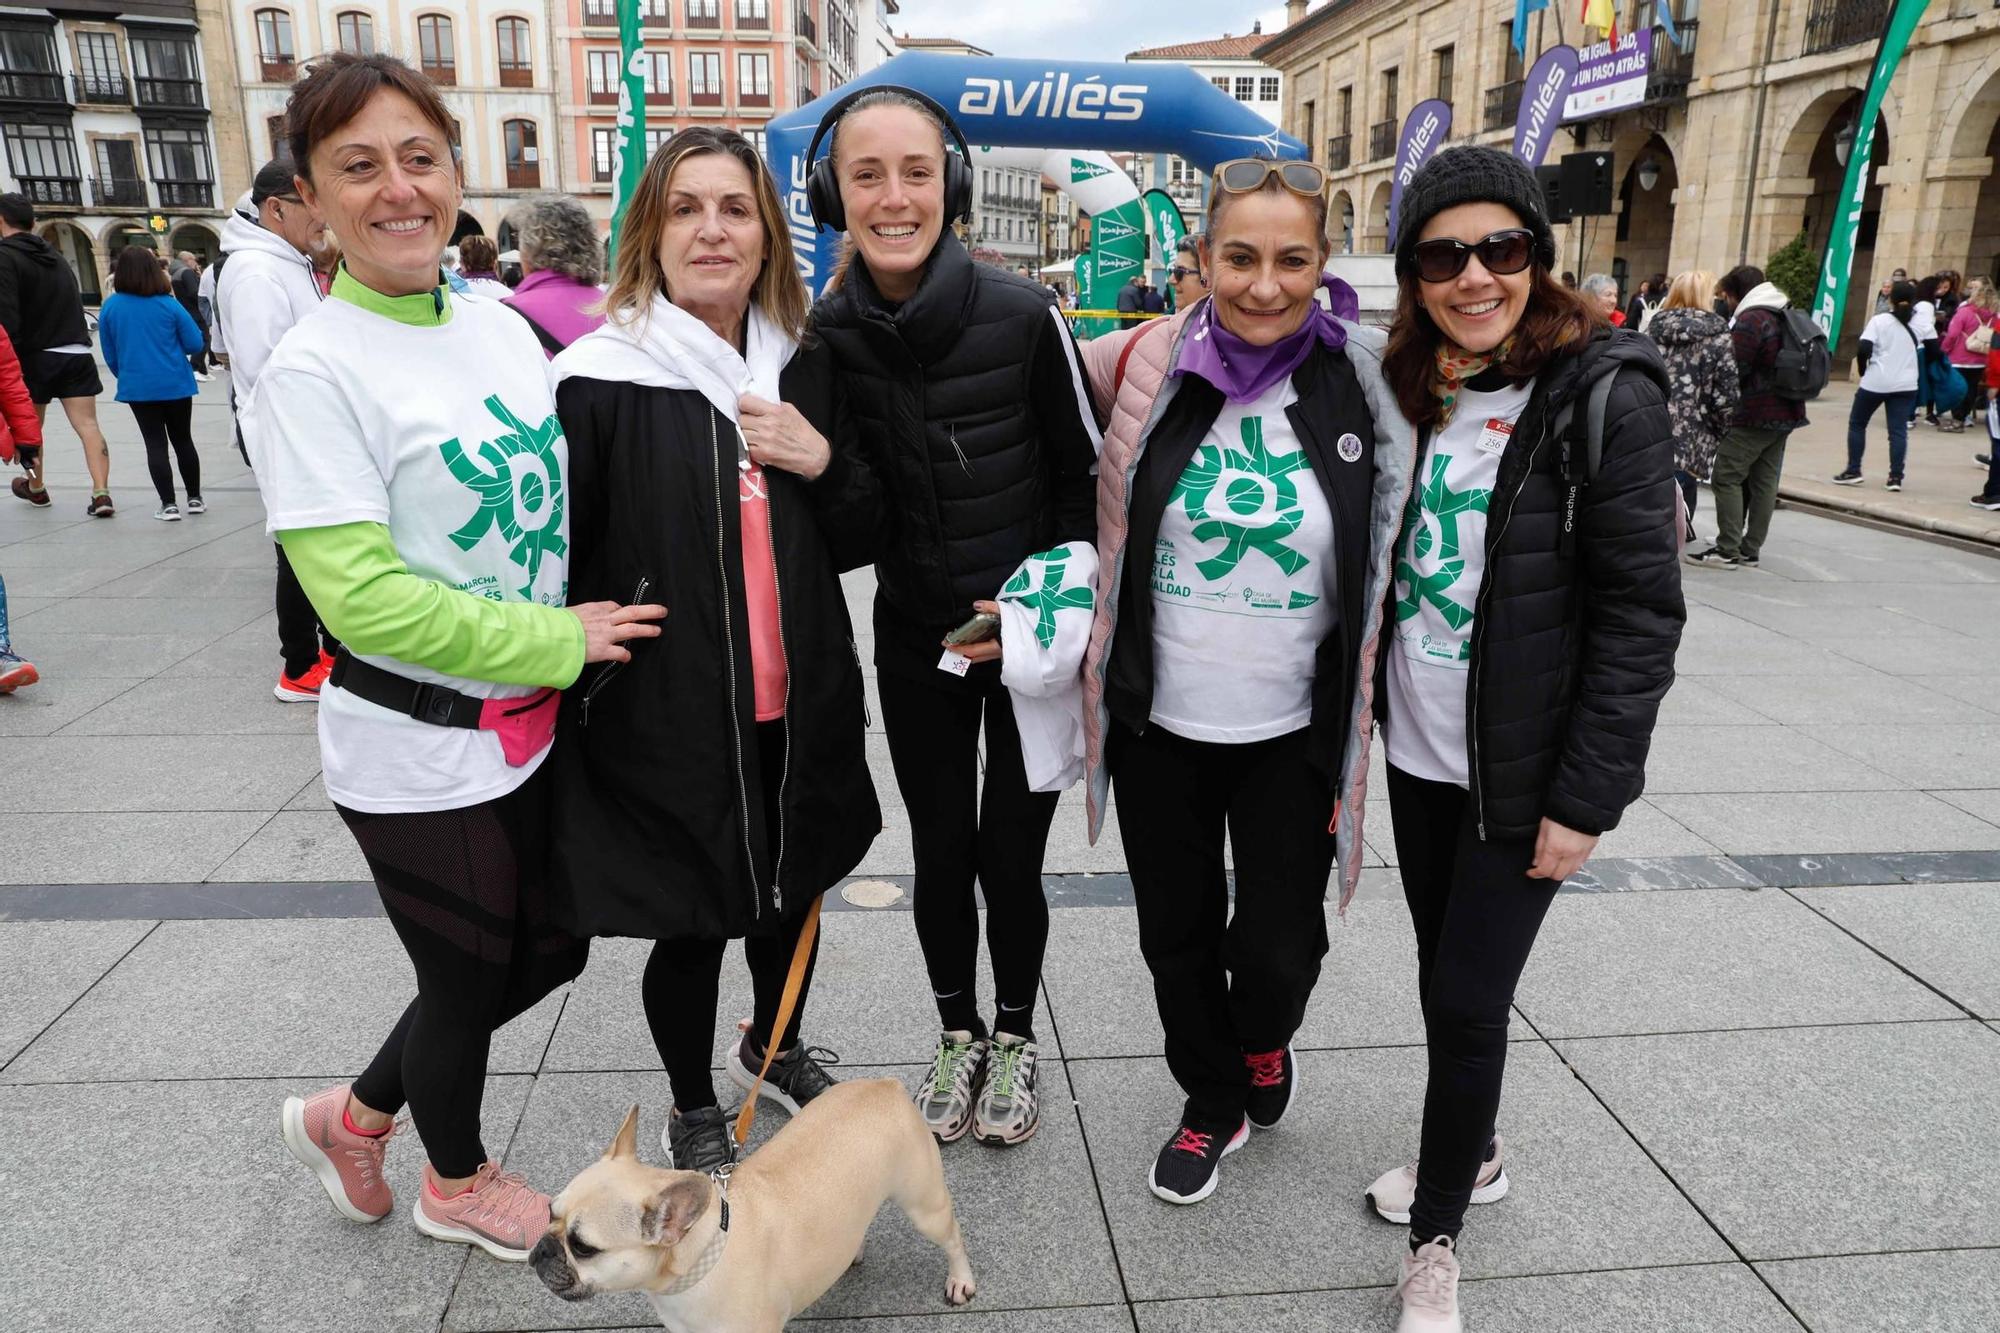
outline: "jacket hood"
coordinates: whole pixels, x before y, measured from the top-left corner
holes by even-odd
[[[258,222],[233,212],[224,222],[220,245],[221,251],[231,255],[248,252],[262,253],[296,266],[310,268],[310,259],[282,236],[262,227]]]
[[[23,232],[0,239],[0,245],[16,252],[28,261],[46,267],[52,267],[60,261],[60,256],[48,242],[41,237],[29,232]]]
[[[737,420],[739,399],[748,392],[773,403],[780,398],[780,375],[797,350],[798,342],[770,321],[754,304],[748,309],[744,354],[715,334],[705,323],[656,294],[650,308],[629,325],[607,322],[577,340],[551,363],[558,382],[574,376],[667,389],[696,391],[729,420]]]
[[[1663,346],[1680,346],[1725,333],[1728,327],[1726,321],[1712,311],[1688,307],[1676,307],[1656,311],[1645,332]]]
[[[1790,305],[1789,298],[1773,283],[1766,281],[1755,286],[1743,297],[1736,309],[1736,314],[1752,309],[1782,310]]]

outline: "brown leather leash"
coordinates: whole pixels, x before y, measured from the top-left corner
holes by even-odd
[[[761,1069],[740,1110],[733,1129],[734,1142],[740,1148],[744,1145],[754,1119],[759,1094],[777,1054],[779,1044],[796,1008],[815,941],[824,895],[814,897],[805,917],[784,986]]]

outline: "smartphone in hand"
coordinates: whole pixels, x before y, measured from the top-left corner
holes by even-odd
[[[979,612],[945,636],[944,643],[948,646],[964,646],[993,638],[999,631],[1000,619],[996,612]]]

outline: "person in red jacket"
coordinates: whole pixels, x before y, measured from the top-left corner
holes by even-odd
[[[39,447],[42,443],[41,425],[22,374],[19,360],[4,330],[0,330],[0,462],[14,462],[17,446]],[[13,652],[10,643],[4,578],[0,578],[0,694],[8,694],[20,687],[33,684],[39,679],[36,669]]]

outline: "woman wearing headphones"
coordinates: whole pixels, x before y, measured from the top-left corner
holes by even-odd
[[[819,129],[829,148],[808,182],[815,220],[850,236],[848,262],[812,312],[811,328],[831,353],[840,451],[860,454],[880,506],[874,653],[890,753],[911,824],[915,866],[914,914],[943,1030],[918,1101],[935,1135],[947,1143],[968,1132],[993,1145],[1023,1142],[1038,1127],[1033,1013],[1048,929],[1041,863],[1058,795],[1029,790],[1009,694],[1001,682],[998,638],[946,648],[943,640],[990,603],[1025,557],[1094,533],[1092,464],[1100,441],[1068,329],[1045,287],[972,259],[948,225],[969,212],[972,180],[963,137],[936,102],[908,90],[878,85],[835,103]],[[995,1023],[983,1019],[974,986],[979,927],[974,881],[983,892],[997,1000]]]

